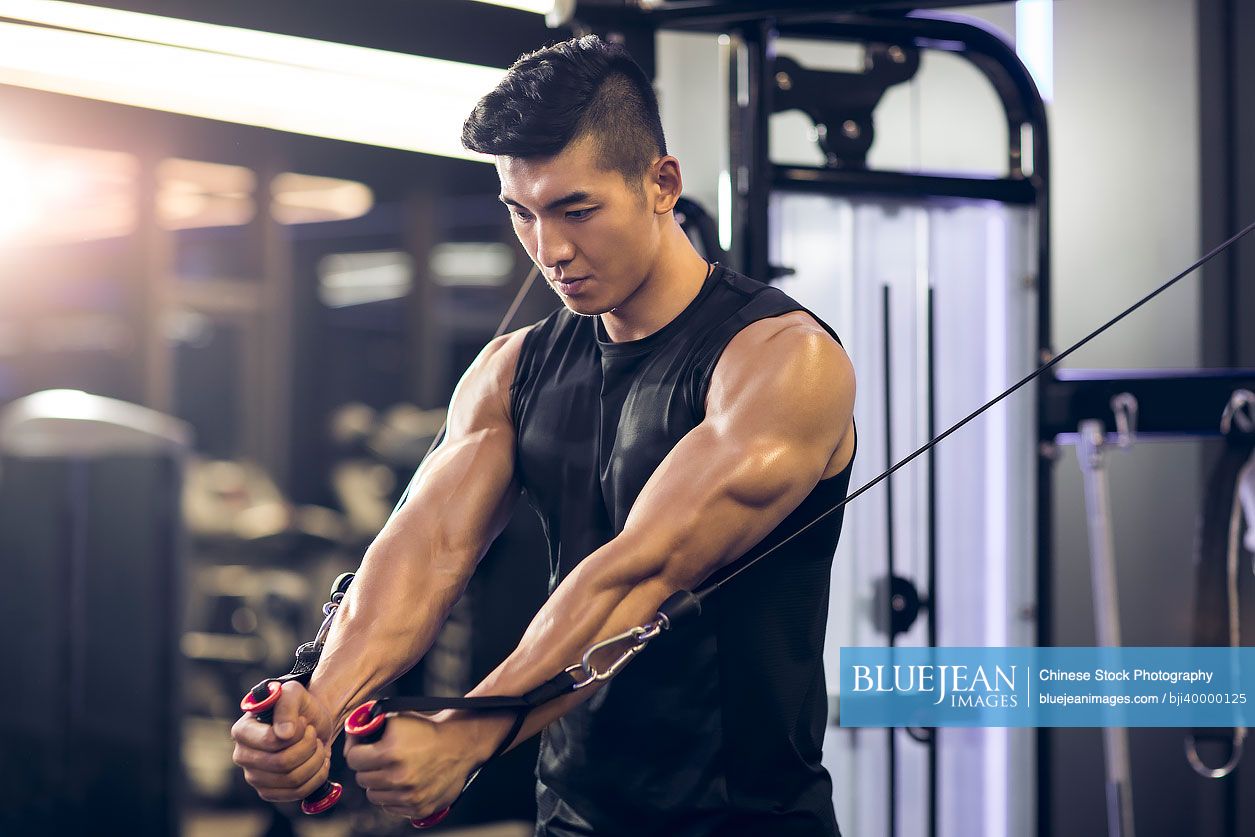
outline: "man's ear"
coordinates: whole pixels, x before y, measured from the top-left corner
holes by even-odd
[[[679,162],[674,156],[666,155],[653,163],[647,178],[655,188],[654,197],[654,212],[659,215],[672,211],[681,195],[683,186]]]

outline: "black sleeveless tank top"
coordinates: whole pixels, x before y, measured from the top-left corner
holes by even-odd
[[[830,778],[820,762],[827,704],[822,658],[831,564],[844,516],[836,512],[708,597],[701,616],[659,639],[591,699],[549,726],[543,733],[538,768],[538,835],[727,836],[837,835]],[[703,419],[707,389],[718,358],[732,337],[751,322],[805,308],[779,290],[716,265],[696,298],[671,322],[642,340],[610,342],[599,319],[559,309],[525,334],[510,395],[516,434],[516,470],[528,501],[539,514],[549,547],[551,590],[583,559],[619,533],[641,488],[674,445]],[[817,484],[796,510],[754,549],[767,549],[847,496],[849,468]]]

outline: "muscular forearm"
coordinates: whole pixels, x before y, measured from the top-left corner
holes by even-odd
[[[395,527],[383,533],[370,548],[338,612],[310,689],[333,713],[336,727],[319,733],[336,734],[348,713],[412,666],[428,651],[449,611],[463,591],[480,555],[471,549],[414,537],[414,533],[427,531],[427,526]],[[422,514],[421,510],[406,510],[401,513]]]
[[[653,619],[661,603],[678,588],[662,571],[662,562],[648,555],[649,545],[619,537],[587,557],[562,583],[536,615],[514,652],[468,694],[473,695],[522,695],[581,659],[588,646]],[[515,743],[523,741],[588,698],[597,690],[595,685],[532,710]],[[498,715],[476,715],[451,711],[442,717],[458,717],[478,725],[485,758],[509,730],[512,719]]]

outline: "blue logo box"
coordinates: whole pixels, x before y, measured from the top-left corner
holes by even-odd
[[[839,726],[852,727],[1247,727],[1255,720],[1255,647],[1233,648],[1130,647],[987,648],[957,647],[924,648],[844,647],[840,649]]]

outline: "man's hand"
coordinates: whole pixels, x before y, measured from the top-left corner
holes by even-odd
[[[335,718],[324,704],[298,683],[285,682],[275,707],[273,725],[264,724],[247,713],[232,726],[232,737],[235,742],[233,762],[243,768],[246,781],[255,788],[262,799],[273,802],[284,802],[301,800],[318,788],[329,775],[330,741],[334,736]]]
[[[369,801],[393,814],[420,820],[448,808],[459,796],[472,772],[490,756],[498,738],[505,734],[503,729],[496,737],[486,731],[495,725],[475,719],[446,717],[442,720],[414,715],[398,715],[389,717],[382,739],[373,744],[361,744],[351,735],[346,736],[345,753],[348,766],[356,772],[356,781],[366,791]]]

